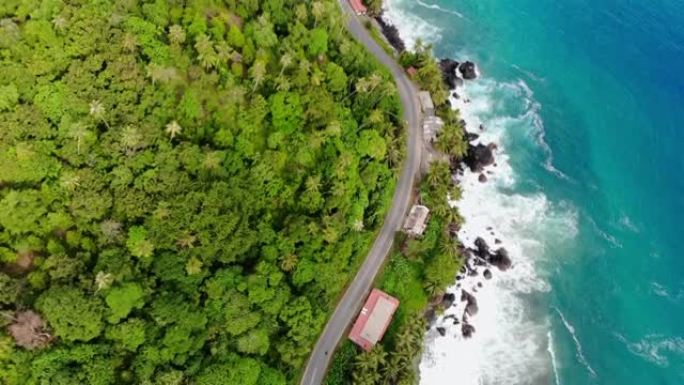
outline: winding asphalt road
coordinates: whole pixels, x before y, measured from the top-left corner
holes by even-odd
[[[353,37],[362,44],[384,65],[391,71],[396,83],[404,111],[404,117],[408,133],[407,154],[395,192],[390,210],[387,214],[380,232],[364,262],[328,321],[314,348],[306,367],[300,385],[318,385],[322,383],[336,347],[339,342],[358,313],[371,289],[373,282],[392,246],[396,231],[400,230],[411,201],[413,186],[419,174],[422,148],[420,128],[420,120],[421,116],[416,87],[396,61],[379,46],[352,10],[347,0],[340,0],[340,4],[344,12],[349,15],[347,28]]]

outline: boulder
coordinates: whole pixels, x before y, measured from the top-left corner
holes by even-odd
[[[439,65],[442,73],[443,80],[449,89],[455,89],[458,85],[458,75],[456,71],[459,67],[459,63],[458,62],[448,58],[440,59]]]
[[[496,238],[494,242],[496,243],[494,244],[498,244],[497,245],[502,243],[502,241],[500,239]]]
[[[478,180],[480,183],[484,183],[487,182],[487,178],[485,174],[481,173],[478,178]]]
[[[451,307],[456,298],[455,294],[451,293],[446,293],[442,296],[441,305],[444,309]]]
[[[436,329],[437,331],[441,336],[445,336],[446,334],[446,329],[443,327],[438,327]]]
[[[471,80],[477,78],[477,72],[476,67],[474,63],[470,61],[465,61],[458,66],[458,69],[461,74],[462,77],[467,80]]]
[[[457,99],[457,101],[460,97],[458,93],[454,92],[452,92],[451,96],[455,99]]]
[[[446,316],[445,316],[443,320],[446,321],[450,319],[452,320],[452,324],[455,325],[459,324],[460,322],[456,316],[457,315],[451,314]]]
[[[491,270],[487,269],[483,271],[483,274],[484,278],[489,280],[490,279],[492,278],[492,274]]]
[[[491,256],[490,254],[489,263],[490,263],[498,268],[499,270],[504,271],[508,270],[512,266],[512,262],[506,249],[504,248],[498,248]]]
[[[481,172],[483,168],[487,166],[492,165],[495,161],[493,150],[492,146],[480,144],[474,145],[469,145],[465,156],[464,161],[469,168],[470,168],[472,172]]]
[[[478,306],[476,298],[471,294],[464,290],[462,290],[461,302],[466,301],[465,313],[469,316],[473,316],[477,314],[479,309]]]
[[[489,247],[484,239],[480,237],[477,237],[474,243],[474,244],[477,249],[475,252],[475,254],[484,259],[488,259],[489,255]]]
[[[470,142],[477,140],[479,137],[479,135],[474,133],[466,133],[466,139],[469,143]]]
[[[461,331],[464,338],[468,338],[472,337],[473,333],[475,332],[475,328],[471,325],[468,323],[464,321],[462,324]]]

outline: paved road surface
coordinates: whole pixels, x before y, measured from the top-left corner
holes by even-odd
[[[400,229],[409,207],[414,182],[419,174],[422,147],[420,129],[420,110],[417,97],[417,89],[400,66],[373,39],[349,6],[347,0],[340,0],[341,7],[348,16],[348,30],[355,39],[366,47],[385,66],[390,70],[395,79],[404,109],[404,117],[408,131],[407,155],[394,195],[391,208],[387,214],[382,228],[363,264],[333,313],[318,340],[311,355],[301,381],[301,385],[318,385],[322,383],[336,346],[346,332],[349,325],[354,321],[370,290],[373,282],[391,248],[396,231]]]

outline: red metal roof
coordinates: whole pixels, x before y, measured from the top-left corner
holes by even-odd
[[[352,7],[357,14],[363,14],[367,13],[367,9],[361,0],[349,0],[350,3]]]
[[[349,339],[365,350],[370,351],[375,344],[382,338],[399,304],[399,300],[377,289],[373,289],[371,292],[349,334]]]

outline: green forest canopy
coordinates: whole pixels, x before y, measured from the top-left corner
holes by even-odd
[[[295,382],[336,298],[367,249],[387,207],[402,154],[399,98],[388,74],[347,35],[336,1],[254,0],[3,0],[0,4],[0,306],[0,383],[9,384],[270,384]]]

